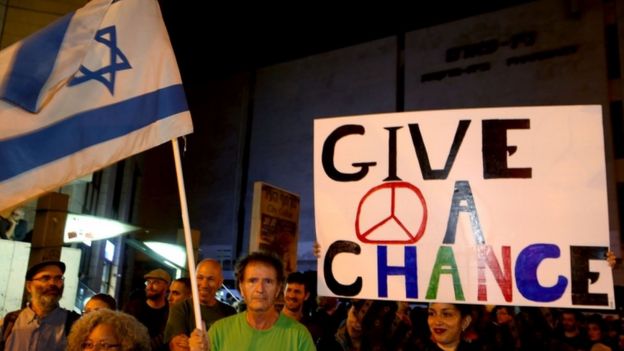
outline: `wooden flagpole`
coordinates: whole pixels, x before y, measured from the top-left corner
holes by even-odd
[[[178,141],[176,137],[172,142],[174,157],[179,193],[183,226],[188,267],[191,283],[193,308],[195,316],[195,324],[197,329],[202,329],[202,323],[196,272],[196,266],[194,260],[193,248],[188,210],[183,174],[181,163]]]

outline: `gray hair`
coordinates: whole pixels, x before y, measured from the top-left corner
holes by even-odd
[[[150,351],[151,349],[149,336],[147,328],[132,316],[123,312],[106,309],[101,309],[84,315],[74,323],[68,336],[67,347],[66,351],[82,351],[82,345],[88,338],[94,328],[101,324],[110,325],[117,335],[116,336],[121,345],[120,351]]]

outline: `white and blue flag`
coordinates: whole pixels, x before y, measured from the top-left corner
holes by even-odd
[[[113,3],[109,0],[93,0],[84,7],[66,16],[43,30],[0,52],[0,166],[0,211],[4,210],[120,160],[193,131],[192,123],[173,50],[156,0],[125,0]]]

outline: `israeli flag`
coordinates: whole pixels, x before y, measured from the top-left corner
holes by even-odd
[[[175,57],[156,0],[125,0],[113,3],[109,0],[92,0],[84,7],[28,38],[0,52],[0,166],[0,211],[4,210],[120,160],[193,131],[192,123]]]

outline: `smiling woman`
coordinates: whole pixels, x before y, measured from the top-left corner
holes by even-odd
[[[428,325],[435,345],[430,345],[426,351],[442,350],[447,351],[464,351],[476,349],[475,345],[465,343],[462,339],[463,332],[467,329],[470,324],[472,319],[470,315],[470,305],[453,304],[445,303],[430,303],[428,311]]]

